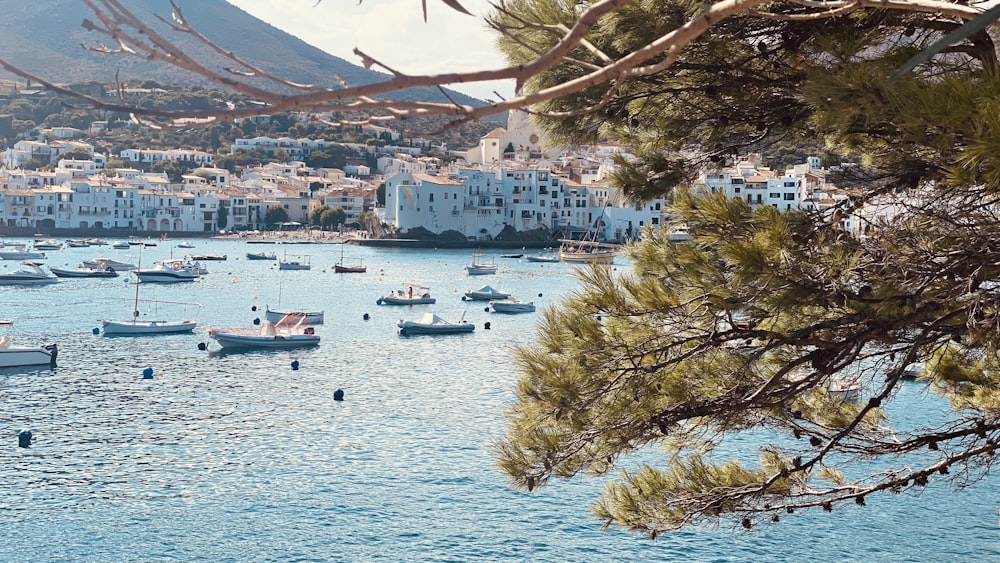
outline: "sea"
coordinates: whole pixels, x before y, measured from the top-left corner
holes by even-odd
[[[144,264],[189,253],[225,255],[226,261],[203,262],[210,272],[191,284],[142,284],[138,310],[142,318],[196,319],[194,334],[108,338],[97,331],[101,319],[129,320],[137,288],[128,279],[66,279],[47,287],[0,287],[1,317],[14,323],[1,329],[17,344],[58,343],[58,367],[0,369],[0,562],[74,562],[577,561],[784,561],[805,562],[1000,561],[1000,480],[990,474],[961,488],[935,480],[922,491],[868,496],[867,506],[836,506],[832,512],[808,511],[747,531],[731,524],[692,527],[651,540],[615,528],[605,529],[590,513],[605,480],[587,476],[553,481],[531,493],[514,489],[495,463],[494,446],[504,433],[504,412],[513,401],[516,376],[512,348],[536,338],[542,308],[573,299],[579,284],[575,265],[529,262],[492,253],[500,267],[495,275],[467,276],[472,250],[374,248],[336,244],[251,244],[237,239],[193,239],[194,249],[178,248],[179,239],[120,250],[105,246],[49,251],[47,265],[75,268],[82,260],[103,256]],[[210,327],[249,327],[262,320],[265,308],[324,310],[320,346],[300,350],[224,352],[206,335]],[[934,424],[948,408],[920,382],[907,382],[889,413],[898,424]],[[477,327],[472,334],[400,337],[396,323],[428,312],[462,315]],[[536,314],[503,315],[487,312],[485,302],[462,300],[464,292],[486,284],[538,305]],[[428,286],[437,304],[403,307],[377,305],[378,298],[408,282]],[[245,253],[262,251],[311,262],[310,271],[280,271],[274,261],[247,261]],[[344,253],[346,263],[364,261],[367,273],[335,274],[332,267]],[[663,461],[653,449],[623,461],[626,468]],[[18,432],[32,431],[31,447],[19,447]],[[621,257],[613,267],[626,272],[629,262]],[[16,261],[3,261],[0,272],[16,268]]]

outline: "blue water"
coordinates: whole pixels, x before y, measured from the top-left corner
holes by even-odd
[[[10,334],[17,343],[59,343],[59,368],[5,369],[0,374],[0,561],[793,561],[1000,561],[999,480],[990,477],[960,492],[934,482],[920,496],[868,497],[868,506],[802,514],[750,531],[702,527],[649,540],[613,529],[603,533],[588,511],[603,486],[593,479],[554,482],[533,493],[515,492],[495,466],[490,446],[503,434],[503,409],[511,402],[514,377],[510,346],[529,341],[541,313],[509,316],[486,313],[482,302],[462,302],[461,293],[486,283],[540,305],[552,304],[578,287],[573,266],[497,258],[501,270],[494,276],[467,277],[463,270],[470,252],[347,248],[350,257],[365,259],[367,274],[333,274],[340,245],[249,245],[241,241],[199,240],[194,250],[173,249],[166,243],[142,251],[142,263],[188,252],[227,254],[229,261],[206,263],[211,273],[193,284],[143,286],[143,298],[202,303],[195,334],[115,339],[91,334],[100,319],[128,319],[134,287],[119,279],[66,280],[47,288],[1,287],[2,316],[16,321]],[[320,347],[295,351],[220,353],[205,332],[212,326],[250,326],[265,306],[326,311]],[[395,321],[429,311],[445,314],[461,308],[477,328],[471,335],[402,338],[396,334]],[[439,303],[411,308],[376,306],[377,297],[407,281],[429,284]],[[940,412],[943,404],[916,382],[903,389],[898,413],[919,422],[922,412]],[[103,255],[136,261],[135,251],[100,247],[50,252],[49,265],[75,266],[83,259]],[[279,272],[274,262],[246,261],[246,251],[309,254],[313,270]],[[180,305],[139,308],[144,314],[170,318]],[[31,449],[18,448],[16,434],[24,427],[35,433]],[[332,400],[337,388],[345,392],[344,402]],[[146,367],[154,370],[153,380],[141,377]]]

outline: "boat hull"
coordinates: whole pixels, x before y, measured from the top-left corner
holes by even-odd
[[[118,277],[118,273],[113,269],[91,269],[87,268],[75,269],[64,269],[52,267],[50,269],[57,277],[72,278],[111,278]]]
[[[396,297],[384,296],[379,298],[376,303],[380,305],[408,305],[431,304],[435,304],[437,299],[430,297],[415,297],[411,298],[403,297]]]
[[[475,327],[473,323],[436,324],[424,324],[411,321],[403,321],[398,324],[400,335],[404,336],[419,335],[435,335],[472,333]]]
[[[366,266],[345,266],[337,264],[334,268],[335,273],[364,273],[368,270]]]
[[[613,263],[617,253],[616,251],[582,252],[560,251],[559,256],[559,260],[564,262],[579,263],[586,263],[609,264]]]
[[[491,304],[494,313],[514,314],[535,312],[536,308],[532,303],[509,303],[501,301],[496,301]]]
[[[197,323],[192,321],[102,321],[103,334],[108,335],[137,335],[191,333],[196,328]]]
[[[293,335],[250,335],[229,333],[222,331],[211,331],[210,336],[218,342],[221,347],[229,349],[234,348],[290,348],[319,345],[320,339],[318,335],[299,334]]]
[[[48,365],[55,366],[57,350],[55,343],[46,346],[36,347],[14,347],[0,348],[0,368],[25,366]]]
[[[486,275],[495,274],[498,269],[494,266],[466,266],[466,271],[468,275]]]

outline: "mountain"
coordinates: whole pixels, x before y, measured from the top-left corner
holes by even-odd
[[[83,49],[80,45],[93,45],[105,37],[82,28],[84,19],[94,19],[93,13],[79,0],[0,0],[0,57],[27,71],[57,83],[88,81],[113,82],[117,79],[128,83],[150,78],[158,81],[184,84],[201,83],[200,79],[163,63],[149,63],[135,56],[97,54]],[[351,86],[385,81],[390,75],[369,70],[323,51],[256,18],[223,0],[184,0],[179,3],[186,18],[193,27],[219,45],[264,70],[293,82],[335,87],[337,74]],[[123,0],[122,4],[142,20],[198,59],[216,62],[209,68],[219,68],[232,65],[193,38],[172,33],[155,16],[170,17],[170,3],[166,0]],[[393,99],[435,101],[448,101],[446,97],[432,87],[402,91],[393,95]],[[448,94],[461,103],[478,106],[485,102],[450,90]]]

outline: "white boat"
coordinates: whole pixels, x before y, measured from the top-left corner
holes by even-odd
[[[26,260],[45,259],[45,255],[44,252],[28,249],[27,245],[21,244],[10,247],[5,247],[4,249],[0,249],[0,260]]]
[[[111,258],[101,257],[88,260],[84,260],[82,263],[83,267],[87,268],[102,269],[107,269],[109,268],[117,272],[135,270],[137,266],[131,263],[116,260]]]
[[[346,243],[341,243],[341,256],[339,261],[334,266],[334,273],[365,273],[368,267],[364,265],[361,259],[357,259],[355,263],[349,264],[345,262],[344,251],[344,247]]]
[[[404,283],[403,286],[407,289],[395,290],[377,299],[376,303],[379,305],[407,305],[430,304],[436,303],[436,299],[432,297],[429,292],[429,287],[410,283]]]
[[[115,249],[127,249],[131,246],[130,245],[127,241],[118,240],[120,241],[115,241],[111,246]]]
[[[101,320],[104,335],[120,336],[189,333],[196,329],[197,323],[193,320],[187,320],[172,321],[159,319],[151,320],[140,320],[140,290],[142,283],[141,277],[135,283],[135,291],[131,309],[131,319],[127,321]],[[154,304],[167,303],[174,305],[179,305],[200,307],[202,305],[195,303],[176,303],[164,301],[143,301],[142,303]]]
[[[153,267],[148,269],[138,268],[133,271],[141,282],[146,283],[168,283],[191,282],[199,278],[201,274],[198,267],[183,259],[169,259],[155,262]]]
[[[58,250],[62,248],[62,243],[56,240],[52,239],[47,239],[34,242],[33,246],[35,250]]]
[[[102,320],[103,334],[117,336],[164,334],[191,333],[197,326],[196,321],[190,320],[173,321],[159,320],[137,320],[130,321],[120,321]]]
[[[50,271],[58,277],[65,278],[111,278],[118,277],[117,271],[112,268],[94,268],[82,266],[74,269],[59,268],[57,267],[49,267]]]
[[[511,314],[535,312],[536,308],[532,302],[526,302],[518,300],[512,297],[506,298],[508,299],[492,301],[490,304],[494,313],[504,313]]]
[[[272,251],[272,253],[259,252],[255,253],[248,252],[245,257],[249,260],[270,260],[272,261],[277,259],[276,255]]]
[[[529,262],[540,263],[556,263],[560,261],[558,254],[543,254],[541,253],[537,255],[533,255],[525,256],[525,260]]]
[[[182,241],[175,246],[178,248],[185,248],[187,249],[191,248],[195,248],[195,245],[187,241]]]
[[[0,336],[0,367],[11,367],[45,365],[56,366],[58,347],[54,343],[41,346],[12,346],[9,336]]]
[[[497,270],[497,265],[495,261],[492,257],[487,259],[482,253],[474,253],[472,257],[472,263],[464,267],[468,275],[484,275],[495,274]]]
[[[473,323],[468,323],[464,321],[464,311],[460,319],[454,320],[448,320],[441,317],[434,313],[425,313],[416,320],[400,320],[397,324],[400,336],[405,336],[427,334],[445,334],[468,333],[473,332],[475,327]]]
[[[298,311],[276,310],[272,310],[266,307],[265,314],[265,320],[272,323],[277,323],[282,319],[290,315],[304,316],[306,321],[313,325],[324,324],[324,311]]]
[[[78,248],[89,247],[91,244],[89,240],[83,239],[75,239],[73,240],[67,240],[65,244],[69,248]],[[37,249],[37,244],[35,246]]]
[[[279,270],[310,270],[311,266],[309,262],[309,258],[300,256],[301,257],[289,259],[285,258],[279,260]]]
[[[39,263],[30,260],[26,260],[22,262],[23,267],[10,272],[0,274],[0,285],[40,285],[56,283],[59,281],[57,276],[50,271],[48,271]]]
[[[494,300],[505,299],[511,296],[509,293],[503,292],[493,288],[489,285],[484,285],[478,289],[465,292],[463,300]]]
[[[320,340],[313,327],[304,314],[292,313],[275,322],[264,321],[259,327],[249,328],[214,328],[209,330],[209,336],[217,341],[224,348],[287,348],[318,345]]]

